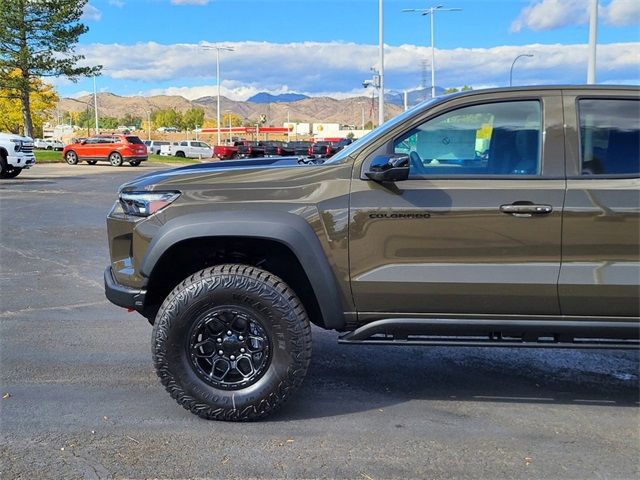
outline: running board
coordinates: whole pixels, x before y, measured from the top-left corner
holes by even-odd
[[[506,321],[484,320],[422,319],[385,319],[372,322],[339,337],[338,344],[382,345],[441,346],[472,346],[567,348],[640,349],[640,330],[638,322],[559,321],[533,320],[510,320]]]

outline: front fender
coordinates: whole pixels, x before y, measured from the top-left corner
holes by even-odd
[[[194,213],[174,218],[162,226],[152,240],[141,264],[140,271],[148,279],[159,260],[173,245],[186,240],[208,237],[239,237],[265,239],[278,242],[288,247],[298,259],[308,277],[321,310],[325,326],[330,329],[341,329],[344,325],[344,311],[335,276],[318,238],[312,227],[302,218],[294,214],[278,212],[258,212],[234,211],[236,212]]]

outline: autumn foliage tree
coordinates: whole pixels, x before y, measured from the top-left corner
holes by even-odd
[[[81,35],[87,32],[88,28],[79,21],[87,0],[0,0],[0,89],[11,99],[18,99],[20,103],[25,136],[33,136],[32,95],[37,79],[50,76],[64,76],[74,81],[80,77],[99,74],[101,67],[78,66],[85,57],[74,53],[74,49]]]
[[[37,78],[31,79],[30,92],[30,99],[31,115],[35,132],[42,132],[42,128],[44,123],[53,113],[59,99],[53,87]],[[6,131],[14,133],[20,133],[23,122],[21,103],[19,99],[14,97],[11,91],[0,87],[0,131]],[[19,76],[21,72],[14,70],[10,75],[15,76]]]

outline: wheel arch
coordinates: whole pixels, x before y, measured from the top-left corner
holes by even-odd
[[[213,214],[205,213],[185,215],[167,222],[155,235],[140,266],[140,273],[148,279],[148,295],[145,301],[148,305],[161,302],[162,298],[154,298],[154,291],[158,290],[161,297],[190,274],[207,267],[220,263],[248,263],[265,269],[282,278],[293,289],[303,302],[313,323],[328,329],[342,329],[345,324],[343,303],[340,297],[337,282],[318,238],[310,225],[302,218],[292,214],[255,212],[222,212]],[[166,278],[166,274],[176,276],[169,284],[156,289]]]

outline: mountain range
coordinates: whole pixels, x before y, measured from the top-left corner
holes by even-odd
[[[262,114],[267,116],[267,125],[280,126],[287,121],[303,123],[336,123],[359,126],[370,120],[377,124],[377,99],[362,96],[343,99],[336,99],[328,97],[307,97],[293,101],[286,101],[279,96],[270,96],[276,98],[266,103],[251,101],[235,101],[225,97],[220,98],[220,113],[231,112],[242,117],[247,122],[257,122]],[[189,100],[181,96],[120,96],[109,93],[99,93],[97,97],[99,115],[120,118],[128,114],[145,119],[147,114],[155,110],[171,108],[182,112],[191,108],[204,108],[206,119],[216,119],[217,97],[210,96]],[[69,112],[77,112],[88,109],[93,111],[93,94],[76,98],[62,98],[57,105],[58,114]],[[385,105],[385,118],[388,119],[398,114],[403,110],[402,103],[391,102],[388,96]],[[258,100],[266,100],[268,94],[258,96]]]

